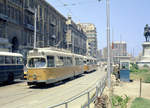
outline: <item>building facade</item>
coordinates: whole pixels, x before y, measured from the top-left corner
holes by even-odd
[[[87,54],[88,56],[97,57],[97,34],[95,25],[90,23],[80,23],[77,25],[80,25],[85,33],[86,33],[87,37]]]
[[[97,51],[97,60],[102,61],[103,57],[102,50],[100,49],[98,50]]]
[[[127,46],[126,42],[122,41],[120,42],[113,42],[113,45],[112,48],[113,46],[112,50],[112,54],[113,60],[115,64],[120,62],[120,58],[123,57],[127,56]]]
[[[34,17],[35,7],[37,10],[37,23],[36,21],[37,28],[36,26],[37,30],[36,46],[39,47],[45,47],[54,46],[60,48],[67,48],[66,37],[67,28],[66,27],[66,18],[63,16],[55,9],[48,3],[44,0],[0,0],[0,50],[7,49],[13,52],[17,52],[21,53],[26,57],[28,51],[32,49],[33,48],[34,36]]]
[[[86,55],[86,45],[87,37],[86,35],[80,26],[80,25],[75,24],[72,20],[70,16],[69,15],[67,22],[66,21],[67,27],[67,32],[66,36],[67,40],[66,39],[67,43],[67,49],[74,53],[84,55]]]

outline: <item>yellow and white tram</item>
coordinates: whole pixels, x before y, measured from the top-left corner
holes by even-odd
[[[64,51],[56,49],[44,48],[36,48],[38,49],[31,50],[28,55],[27,62],[27,66],[28,70],[27,75],[27,84],[30,85],[34,85],[43,83],[46,84],[52,83],[65,79],[76,76],[83,73],[84,72],[83,65],[83,56],[75,54],[74,54]]]
[[[84,72],[90,72],[96,70],[97,70],[97,62],[96,58],[91,57],[87,56],[84,56]]]

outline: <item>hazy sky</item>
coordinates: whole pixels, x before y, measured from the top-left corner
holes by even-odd
[[[138,55],[138,53],[142,51],[142,47],[141,45],[145,40],[144,35],[143,37],[144,27],[146,24],[150,24],[150,0],[110,0],[110,9],[111,35],[111,39],[112,37],[112,28],[114,32],[114,36],[113,39],[114,41],[118,41],[122,40],[127,42],[128,52],[129,53],[133,53],[133,49],[134,51],[134,55]],[[53,7],[57,9],[60,13],[66,17],[67,17],[68,14],[71,14],[74,22],[92,23],[96,25],[97,30],[98,44],[98,48],[101,49],[106,46],[106,0],[101,0],[101,2],[98,2],[98,0],[47,0]],[[68,6],[63,6],[63,4],[67,5]]]

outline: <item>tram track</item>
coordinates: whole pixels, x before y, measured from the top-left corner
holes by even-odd
[[[14,102],[27,97],[30,96],[37,95],[37,94],[42,92],[44,90],[42,89],[38,89],[38,91],[33,90],[35,89],[31,89],[28,87],[24,87],[22,88],[18,88],[14,89],[13,87],[13,91],[21,91],[21,94],[20,92],[18,93],[11,93],[11,95],[7,96],[9,95],[5,96],[7,95],[3,96],[0,96],[1,103],[2,101],[3,100],[7,100],[11,98],[12,100],[6,102],[6,101],[5,102],[7,103],[3,103],[1,104],[0,102],[0,106],[1,106]],[[19,86],[15,84],[15,88],[17,86]],[[12,86],[14,87],[14,85],[9,85]],[[8,88],[8,87],[9,86],[5,87]],[[4,86],[3,90],[5,88]],[[22,82],[25,83],[27,82]],[[23,91],[26,90],[28,91]],[[16,98],[17,97],[19,98]]]
[[[67,81],[56,83],[53,85],[48,85],[45,87],[39,87],[35,86],[31,87],[27,86],[26,82],[23,82],[15,84],[2,87],[0,87],[0,91],[4,94],[0,94],[0,107],[3,108],[10,108],[11,105],[11,108],[37,108],[46,107],[57,103],[62,102],[84,91],[91,87],[92,85],[96,83],[99,78],[94,78],[97,77],[99,75],[103,76],[104,75],[100,73],[102,72],[91,72],[93,73],[86,74],[81,76],[74,79],[71,79]]]

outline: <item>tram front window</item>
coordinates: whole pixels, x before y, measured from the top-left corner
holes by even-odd
[[[45,58],[31,58],[29,61],[29,62],[28,66],[31,67],[37,68],[44,67],[45,67],[46,62]]]

